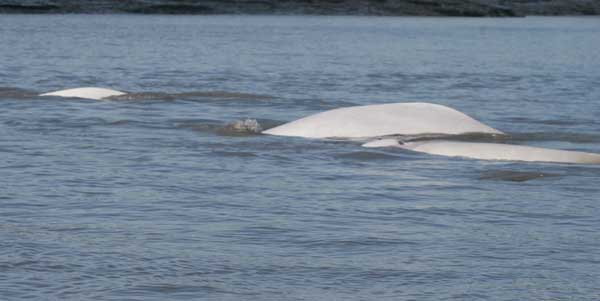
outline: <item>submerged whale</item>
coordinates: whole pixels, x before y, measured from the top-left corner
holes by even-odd
[[[600,154],[552,149],[519,145],[515,145],[496,143],[466,142],[459,141],[437,140],[406,142],[401,142],[396,139],[383,139],[376,140],[363,144],[364,147],[396,147],[408,150],[430,154],[453,157],[460,157],[484,160],[503,160],[514,161],[537,162],[571,163],[594,164],[600,164]]]
[[[120,91],[110,89],[94,87],[81,87],[83,88],[78,88],[62,90],[40,94],[39,96],[49,96],[72,97],[98,100],[101,100],[113,96],[119,96],[127,94],[127,93]]]
[[[315,114],[261,132],[268,135],[291,136],[310,138],[360,138],[393,135],[446,134],[484,133],[489,134],[503,134],[502,132],[488,126],[456,110],[442,105],[416,102],[418,103],[399,103],[357,106],[336,109]]]

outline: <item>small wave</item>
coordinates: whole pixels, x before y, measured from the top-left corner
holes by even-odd
[[[199,132],[204,132],[215,133],[218,129],[222,128],[222,124],[219,120],[201,119],[182,119],[173,121],[175,128],[182,129],[186,129]]]
[[[115,126],[128,125],[134,122],[132,120],[128,120],[122,119],[124,120],[119,120],[113,121],[106,123],[109,125]]]
[[[510,181],[515,182],[523,182],[531,180],[538,179],[553,177],[560,177],[561,175],[557,174],[541,172],[522,171],[506,170],[490,170],[482,173],[479,179],[482,180]]]
[[[29,4],[31,5],[25,4],[0,4],[0,13],[45,13],[58,12],[61,7],[53,4]]]
[[[256,154],[251,152],[233,151],[213,151],[212,153],[219,156],[228,157],[240,157],[245,158],[254,157],[258,156]]]
[[[580,133],[558,132],[533,132],[531,133],[515,133],[511,134],[511,141],[561,141],[575,143],[600,143],[600,135],[596,134]]]
[[[506,120],[512,123],[531,124],[555,125],[560,126],[575,126],[583,123],[592,122],[588,120],[576,119],[541,119],[522,117],[513,117],[511,118],[507,118]]]
[[[154,92],[150,92],[128,93],[123,95],[107,97],[108,100],[129,101],[158,100],[204,100],[202,101],[211,100],[263,100],[272,99],[275,97],[268,95],[254,94],[237,92],[215,91],[197,91],[193,92],[177,93]]]
[[[192,92],[173,94],[179,97],[190,98],[200,97],[207,98],[230,99],[247,100],[245,99],[252,100],[263,100],[276,98],[269,95],[238,92],[216,91],[208,91],[206,92]]]
[[[24,99],[31,98],[37,96],[37,93],[32,91],[18,88],[8,87],[0,87],[0,99]]]
[[[135,7],[130,7],[125,10],[129,13],[152,14],[206,14],[213,13],[214,9],[210,7],[201,5],[183,4],[159,4],[155,5],[151,5]]]
[[[383,160],[398,159],[399,157],[395,155],[388,154],[380,152],[364,151],[356,151],[354,152],[344,153],[336,155],[337,158],[355,160],[361,161],[378,160]]]

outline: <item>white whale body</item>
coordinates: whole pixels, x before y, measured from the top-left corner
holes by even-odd
[[[454,109],[441,105],[426,103],[393,103],[384,104],[347,107],[323,112],[308,116],[262,132],[269,135],[292,136],[310,138],[360,138],[393,135],[444,134],[485,133],[492,134],[503,134],[502,132],[488,126]]]
[[[503,133],[451,108],[440,105],[427,103],[397,103],[390,104],[359,106],[330,110],[293,121],[271,129],[263,131],[264,134],[313,138],[358,138],[377,137],[395,135],[412,135],[439,134],[454,135],[472,133],[499,134]],[[397,147],[408,150],[436,155],[487,160],[499,160],[537,162],[572,163],[600,164],[600,154],[517,145],[494,143],[468,142],[444,140],[435,140],[402,142],[394,138],[373,140],[362,145],[366,147]]]
[[[364,147],[397,147],[413,151],[436,155],[455,157],[461,157],[484,160],[502,160],[515,161],[538,162],[569,163],[594,164],[600,164],[600,154],[582,152],[551,149],[536,147],[495,143],[466,142],[441,140],[419,141],[402,143],[395,139],[383,139],[376,140],[363,144]]]
[[[69,97],[73,97],[89,99],[100,100],[113,96],[118,96],[126,94],[125,92],[110,89],[93,87],[81,87],[83,88],[78,88],[62,90],[40,94],[39,96],[52,96]]]

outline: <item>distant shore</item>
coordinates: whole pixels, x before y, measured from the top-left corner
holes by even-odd
[[[96,14],[123,13],[156,14],[261,14],[288,15],[302,14],[317,15],[368,15],[391,16],[454,16],[477,17],[514,17],[532,15],[600,15],[600,1],[596,0],[480,0],[476,1],[462,0],[330,0],[323,1],[311,0],[193,0],[132,0],[128,1],[112,0],[91,0],[87,1],[67,0],[0,0],[0,13],[28,13],[33,14],[56,13],[81,13]]]

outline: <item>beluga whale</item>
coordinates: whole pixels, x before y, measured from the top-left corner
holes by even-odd
[[[120,91],[105,88],[91,87],[80,87],[82,88],[77,88],[62,90],[40,94],[39,96],[50,96],[69,97],[99,100],[105,99],[109,97],[115,96],[119,96],[127,94],[127,93]]]
[[[382,139],[368,142],[362,145],[364,147],[395,147],[411,151],[443,156],[454,157],[459,157],[483,160],[512,161],[561,163],[600,164],[600,154],[544,148],[521,145],[517,145],[498,143],[471,142],[444,140],[436,140],[405,142],[395,139]]]
[[[450,140],[455,136],[467,134],[484,134],[493,137],[501,135],[508,136],[503,132],[488,126],[454,109],[438,104],[416,102],[414,103],[398,103],[358,106],[336,109],[315,114],[263,131],[264,134],[310,138],[358,138],[368,141],[362,147],[395,147],[411,151],[450,157],[459,157],[483,160],[500,160],[534,162],[600,164],[600,154],[500,143],[457,141]]]
[[[505,133],[486,125],[457,110],[441,105],[429,103],[416,102],[412,103],[398,103],[356,106],[336,109],[315,114],[261,132],[268,135],[291,136],[309,138],[362,138],[395,135],[406,135],[439,134],[451,135],[473,133],[480,133],[501,135]]]

